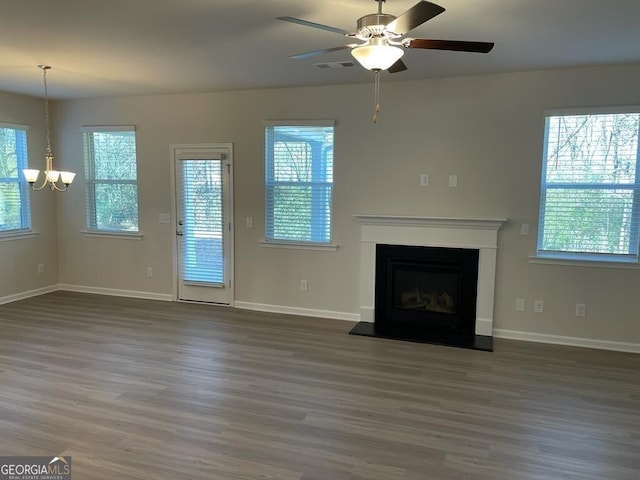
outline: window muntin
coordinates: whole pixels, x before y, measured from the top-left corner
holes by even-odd
[[[540,220],[538,239],[538,256],[588,260],[638,262],[638,250],[640,205],[639,154],[640,109],[626,111],[597,111],[572,114],[551,114],[546,119],[541,189]]]
[[[135,233],[139,231],[138,222],[138,199],[136,145],[136,135],[133,127],[87,127],[83,132],[85,159],[85,169],[87,201],[87,226],[90,231]]]
[[[266,241],[329,244],[331,240],[333,177],[333,150],[334,128],[332,122],[320,122],[316,124],[271,124],[266,127],[265,157],[266,161],[265,183],[266,197]]]
[[[27,145],[27,127],[0,124],[0,235],[25,232],[31,230],[31,221],[28,185],[22,174],[22,170],[28,168]]]

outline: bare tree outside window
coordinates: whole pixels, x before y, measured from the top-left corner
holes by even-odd
[[[89,229],[94,230],[133,232],[138,231],[137,165],[136,156],[135,131],[96,131],[84,132],[85,150],[85,164],[87,187],[87,223]]]
[[[604,259],[619,260],[637,260],[638,250],[638,218],[640,213],[638,168],[638,140],[640,125],[640,112],[576,115],[560,115],[547,117],[541,191],[540,227],[538,242],[538,254],[563,254],[571,256],[600,256]]]

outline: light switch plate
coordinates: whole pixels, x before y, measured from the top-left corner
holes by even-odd
[[[457,175],[453,174],[454,175],[449,175],[449,187],[457,187],[458,185],[458,179]]]
[[[162,224],[170,224],[171,222],[171,215],[167,213],[163,213],[159,214],[159,223]]]

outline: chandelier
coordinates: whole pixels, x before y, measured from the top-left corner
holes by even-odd
[[[46,139],[47,143],[45,157],[45,164],[44,177],[41,185],[36,187],[35,184],[39,176],[40,171],[36,169],[28,169],[22,170],[26,180],[30,185],[33,190],[42,190],[45,186],[49,186],[51,190],[63,191],[67,190],[68,186],[72,183],[76,174],[72,172],[54,170],[53,165],[53,156],[51,148],[50,136],[49,117],[48,92],[47,83],[47,70],[51,69],[51,66],[45,65],[37,65],[43,72],[45,109],[46,131]]]

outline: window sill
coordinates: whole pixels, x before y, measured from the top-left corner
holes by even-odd
[[[97,231],[82,231],[83,235],[88,237],[103,238],[112,238],[119,239],[134,240],[139,241],[143,239],[143,235],[139,232],[131,233],[119,232]]]
[[[16,240],[28,239],[35,238],[40,234],[36,231],[19,231],[21,232],[4,233],[0,233],[0,242]]]
[[[605,268],[616,269],[640,269],[640,263],[634,262],[610,261],[584,260],[551,257],[531,256],[529,258],[529,263],[534,264],[570,266],[577,267]]]
[[[279,248],[290,249],[305,250],[328,251],[338,251],[338,245],[332,244],[323,244],[313,243],[297,242],[275,241],[270,241],[264,240],[259,243],[260,247],[269,248]]]

